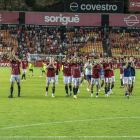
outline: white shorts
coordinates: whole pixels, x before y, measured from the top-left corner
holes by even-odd
[[[100,78],[91,78],[91,84],[94,85],[95,85],[96,82],[96,85],[100,85]]]
[[[120,74],[120,79],[123,79],[123,74]]]
[[[112,76],[112,82],[115,82],[115,76]]]
[[[112,81],[112,77],[110,78],[104,78],[105,83],[111,83]]]
[[[132,82],[135,82],[135,76],[130,77],[132,78]]]
[[[16,79],[16,82],[20,82],[20,75],[11,75],[10,82],[15,82]]]
[[[79,86],[81,83],[81,78],[72,78],[73,87],[74,86]]]
[[[104,80],[104,75],[100,75],[100,79],[103,80]]]
[[[81,84],[81,76],[79,79],[79,87]]]
[[[46,83],[54,83],[55,81],[55,77],[47,77],[46,79]]]
[[[25,73],[26,73],[26,69],[22,69],[22,72]]]
[[[84,77],[84,73],[82,71],[81,76],[82,77]]]
[[[64,76],[64,83],[67,84],[71,83],[72,79],[72,77],[70,76]]]
[[[132,83],[132,78],[130,77],[124,77],[123,80],[123,84],[127,84],[131,85]]]

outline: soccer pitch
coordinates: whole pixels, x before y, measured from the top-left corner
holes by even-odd
[[[21,97],[19,98],[17,97],[18,91],[16,83],[14,84],[13,99],[7,97],[10,95],[10,68],[1,67],[0,70],[0,139],[41,139],[82,139],[107,139],[120,140],[124,139],[128,140],[133,139],[140,139],[140,96],[139,92],[140,88],[139,80],[140,70],[136,70],[136,81],[134,85],[133,95],[128,99],[124,97],[124,89],[120,89],[120,79],[119,81],[120,76],[119,69],[115,71],[115,86],[113,90],[114,94],[109,96],[108,98],[105,98],[105,93],[101,90],[99,93],[99,98],[95,98],[95,86],[93,91],[94,93],[94,98],[91,98],[91,93],[87,91],[86,84],[83,83],[79,93],[77,95],[77,99],[73,99],[73,96],[69,97],[65,97],[65,88],[62,77],[62,72],[60,73],[58,82],[61,84],[56,85],[55,98],[51,98],[52,90],[52,85],[50,85],[48,93],[50,95],[47,97],[45,96],[46,90],[46,76],[40,77],[41,73],[40,68],[34,68],[34,76],[28,76],[28,69],[26,76],[27,81],[21,81]]]

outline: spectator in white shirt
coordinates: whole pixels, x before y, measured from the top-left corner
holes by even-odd
[[[92,67],[91,58],[87,58],[87,62],[85,63],[84,68],[87,70],[85,71],[87,83],[87,90],[90,91],[91,78],[92,72]]]
[[[136,49],[137,52],[139,47],[139,46],[137,46]]]

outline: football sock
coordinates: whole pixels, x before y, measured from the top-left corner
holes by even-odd
[[[133,89],[133,85],[131,85],[131,93]]]
[[[91,92],[93,95],[93,90]]]
[[[65,89],[67,95],[68,93],[68,86],[65,86]]]
[[[23,75],[25,74],[22,74],[22,78],[23,80]]]
[[[20,94],[20,89],[21,89],[19,84],[18,87],[18,94]]]
[[[77,88],[73,87],[73,92],[75,96],[76,94],[76,89]]]
[[[46,93],[48,93],[48,87],[46,85]]]
[[[55,90],[55,86],[53,86],[52,88],[52,92],[54,95]]]
[[[101,87],[103,87],[103,83],[102,82]]]
[[[127,91],[126,93],[125,91],[125,96],[128,95]]]
[[[121,86],[123,86],[123,81],[121,81]]]
[[[71,90],[72,92],[71,88],[71,85],[69,85],[70,92]]]
[[[75,90],[74,86],[73,89],[73,95],[75,91]]]
[[[108,86],[108,93],[110,90],[110,86]]]
[[[113,89],[114,85],[113,83],[111,86],[111,89]]]
[[[24,79],[26,79],[25,76],[25,74],[23,74]]]
[[[95,94],[98,95],[98,93]]]
[[[78,91],[78,88],[74,88],[76,89],[76,95]]]
[[[106,86],[105,86],[105,93],[106,95],[108,91],[108,87]]]
[[[10,89],[11,95],[13,95],[13,88],[12,84]]]

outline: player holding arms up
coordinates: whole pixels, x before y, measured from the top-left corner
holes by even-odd
[[[98,98],[98,94],[100,82],[100,68],[102,67],[100,63],[99,64],[99,59],[95,59],[97,58],[93,59],[95,60],[95,64],[92,65],[92,70],[91,83],[91,97],[93,97],[93,88],[96,83],[96,98]]]
[[[56,65],[55,67],[53,60],[55,60],[51,57],[50,56],[50,61],[51,62],[47,63],[46,70],[47,68],[47,71],[46,84],[47,82],[46,87],[46,96],[48,96],[48,90],[50,82],[52,82],[52,97],[56,97],[54,96],[55,88],[55,75]]]
[[[114,74],[115,68],[115,63],[113,62],[110,62],[112,68],[114,70],[111,71],[112,75],[112,79],[111,82],[112,82],[110,91],[111,93],[112,95],[113,93],[112,89],[114,88],[115,78]],[[113,59],[111,58],[110,58],[110,61]]]
[[[90,91],[91,78],[92,72],[92,67],[91,58],[87,58],[87,62],[85,63],[84,68],[87,70],[85,71],[87,83],[87,90]]]
[[[72,95],[72,91],[71,82],[72,81],[71,70],[72,66],[71,61],[72,61],[74,57],[70,60],[71,59],[67,59],[67,56],[64,61],[63,63],[62,61],[63,69],[64,81],[65,85],[66,97],[68,97],[69,96],[68,93],[68,84],[69,86],[70,92],[70,97]]]
[[[81,62],[80,61],[81,65],[81,85],[79,86],[82,86],[82,83],[84,79],[84,72],[83,67],[84,69],[85,58],[80,57],[82,58],[80,58]]]
[[[17,58],[18,57],[13,54],[11,58],[9,60],[11,64],[11,77],[10,81],[11,83],[11,87],[10,89],[11,95],[7,97],[9,98],[13,98],[13,88],[15,80],[16,80],[18,87],[18,97],[20,97],[20,62],[21,60]]]
[[[110,63],[108,62],[110,61],[108,57],[106,57],[106,62],[104,63],[103,64],[104,77],[105,81],[105,97],[108,97],[110,90],[110,86],[112,78],[112,75],[111,71],[113,70]]]
[[[78,91],[79,86],[81,82],[81,67],[79,62],[78,64],[79,59],[76,57],[75,59],[74,57],[74,62],[72,68],[73,66],[73,76],[72,80],[73,86],[74,97],[72,98],[77,99],[76,95]]]
[[[25,81],[26,81],[26,69],[28,65],[28,61],[26,60],[26,56],[25,58],[24,56],[23,61],[21,61],[22,71],[23,72],[21,80],[22,82],[24,77]]]
[[[125,63],[122,63],[123,71],[124,71],[124,75],[123,82],[125,90],[125,97],[129,99],[128,92],[130,89],[132,84],[131,71],[131,63],[128,59],[128,57],[123,58],[125,59]]]
[[[124,76],[123,71],[122,63],[124,63],[124,59],[122,57],[120,61],[121,62],[120,71],[120,75],[121,87],[119,88],[124,88],[123,85],[123,74]]]
[[[131,70],[132,84],[130,90],[129,89],[129,94],[132,95],[133,86],[135,81],[135,72],[136,66],[136,62],[134,62],[134,60],[132,59],[134,59],[132,55],[130,58],[131,66]]]
[[[103,73],[102,68],[100,68],[100,78],[102,82],[101,85],[101,89],[104,90],[103,86],[104,84],[104,71]],[[103,60],[101,64],[103,67],[103,62],[104,64]]]

